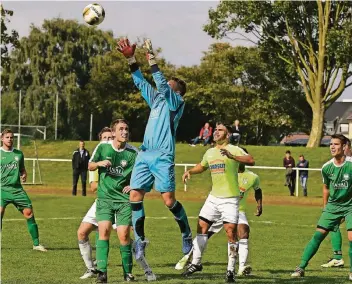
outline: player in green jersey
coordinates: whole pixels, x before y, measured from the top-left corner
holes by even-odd
[[[185,172],[182,178],[185,183],[192,175],[201,173],[209,168],[212,179],[212,189],[199,214],[197,231],[197,235],[193,244],[193,257],[192,262],[184,271],[183,276],[187,277],[198,271],[202,270],[201,258],[206,246],[208,239],[208,231],[212,224],[220,219],[222,222],[228,238],[228,264],[226,278],[228,282],[234,282],[234,270],[237,245],[236,247],[237,226],[239,215],[239,205],[240,191],[238,181],[238,168],[240,163],[254,165],[254,161],[253,157],[240,148],[229,144],[230,127],[222,123],[218,123],[215,128],[214,137],[215,147],[210,149],[205,153],[201,162],[191,169]]]
[[[350,264],[352,261],[352,157],[347,157],[344,153],[346,147],[347,141],[345,136],[339,134],[331,136],[330,147],[330,151],[333,158],[322,166],[323,187],[323,200],[324,208],[321,216],[318,222],[317,228],[312,238],[304,250],[301,261],[299,265],[291,276],[294,277],[303,277],[309,261],[316,253],[321,243],[330,231],[336,231],[343,219],[345,219],[347,232],[348,230]],[[350,270],[349,279],[352,280],[352,265],[350,265]]]
[[[0,207],[1,213],[1,230],[2,228],[2,221],[5,211],[7,205],[11,203],[20,211],[27,220],[27,226],[33,242],[33,250],[45,252],[47,251],[39,242],[39,234],[33,211],[32,203],[27,194],[22,187],[21,182],[25,182],[27,175],[24,163],[24,156],[21,151],[13,148],[14,136],[13,132],[9,129],[5,129],[1,134],[2,145],[1,150],[1,185],[0,183],[1,191],[1,203]]]
[[[132,224],[132,210],[129,202],[130,180],[132,171],[138,151],[135,147],[127,144],[129,137],[129,127],[127,121],[123,119],[118,119],[112,123],[112,132],[114,137],[113,141],[100,143],[93,152],[89,165],[89,170],[99,170],[99,179],[96,206],[96,217],[98,222],[99,238],[96,250],[98,277],[97,275],[97,283],[107,283],[107,264],[109,249],[109,241],[112,225],[116,219],[117,233],[120,243],[120,251],[122,259],[122,265],[125,281],[133,281],[135,277],[131,274],[132,270],[132,257],[130,231],[130,227]]]
[[[252,172],[246,169],[244,164],[240,164],[238,172],[239,185],[240,191],[240,199],[238,227],[237,235],[238,241],[239,269],[237,275],[249,275],[252,269],[249,265],[246,265],[248,256],[248,242],[250,230],[249,224],[245,213],[246,209],[246,202],[248,195],[249,191],[254,190],[255,198],[257,202],[257,209],[255,215],[259,217],[262,213],[262,191],[260,187],[260,181],[259,176]],[[211,225],[208,232],[208,240],[216,233],[220,232],[223,226],[222,220],[218,220]],[[179,270],[183,269],[189,260],[193,253],[193,249],[189,254],[186,255],[176,264],[175,269]]]
[[[321,266],[325,268],[336,267],[343,267],[344,265],[344,261],[342,257],[342,237],[340,229],[338,228],[335,232],[333,231],[330,232],[329,235],[331,239],[331,242],[333,250],[333,254],[332,258],[329,259],[327,263],[325,263]],[[352,156],[351,147],[351,141],[346,137],[347,142],[346,146],[345,151],[344,150],[346,156]],[[342,224],[344,221],[343,219]]]

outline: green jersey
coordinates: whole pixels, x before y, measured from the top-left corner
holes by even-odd
[[[258,175],[246,169],[243,173],[238,173],[239,182],[240,196],[239,211],[245,211],[246,207],[246,202],[248,195],[248,193],[251,189],[256,190],[260,188],[260,180]]]
[[[123,187],[130,185],[130,180],[133,168],[138,151],[135,147],[128,144],[127,143],[124,149],[116,149],[113,145],[113,141],[106,142],[101,142],[95,149],[89,162],[97,162],[105,160],[109,160],[111,163],[110,167],[98,167],[99,175],[99,179],[97,197],[100,199],[112,199],[110,200],[125,202],[129,200],[129,194],[122,193]]]
[[[323,183],[328,187],[329,191],[329,196],[328,203],[326,206],[326,210],[330,212],[331,211],[337,213],[348,210],[352,211],[352,157],[346,157],[345,162],[341,165],[334,165],[334,159],[332,159],[323,165],[322,170]]]
[[[236,197],[240,195],[239,187],[238,182],[238,168],[240,163],[221,154],[220,149],[215,147],[209,149],[204,155],[201,164],[204,167],[210,169],[212,180],[212,189],[210,194],[216,197],[223,198]],[[243,156],[247,155],[242,149],[236,146],[229,144],[224,147],[233,155],[236,156]]]
[[[23,190],[20,179],[21,172],[25,169],[24,162],[24,156],[21,150],[13,149],[9,151],[5,150],[1,147],[1,186],[1,190],[8,191],[16,190],[21,189]]]

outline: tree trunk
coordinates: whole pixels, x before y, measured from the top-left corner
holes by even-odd
[[[324,105],[320,105],[312,108],[313,115],[312,124],[310,135],[307,145],[308,148],[319,147],[323,135],[324,119],[325,107]]]

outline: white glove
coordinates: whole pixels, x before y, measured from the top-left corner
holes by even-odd
[[[147,59],[150,66],[157,64],[156,62],[156,58],[154,52],[153,53],[152,43],[150,39],[145,39],[143,46],[143,48],[145,48],[147,52]]]

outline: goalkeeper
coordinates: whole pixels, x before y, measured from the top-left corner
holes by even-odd
[[[183,246],[182,250],[185,255],[192,249],[192,237],[186,213],[181,203],[176,200],[175,195],[175,176],[174,169],[175,147],[175,137],[177,128],[185,106],[183,96],[186,92],[186,85],[184,81],[174,77],[171,80],[167,81],[156,63],[155,57],[150,40],[145,41],[144,46],[147,50],[147,57],[156,86],[156,90],[145,80],[139,68],[134,55],[135,51],[136,45],[130,45],[129,41],[126,37],[118,42],[118,49],[128,61],[134,82],[151,109],[145,132],[144,139],[133,170],[131,180],[131,188],[130,199],[132,210],[132,220],[136,242],[136,260],[144,255],[146,243],[144,229],[145,212],[144,211],[143,201],[145,193],[150,192],[154,183],[155,189],[161,193],[164,203],[174,215],[175,219],[179,225],[182,235]]]

